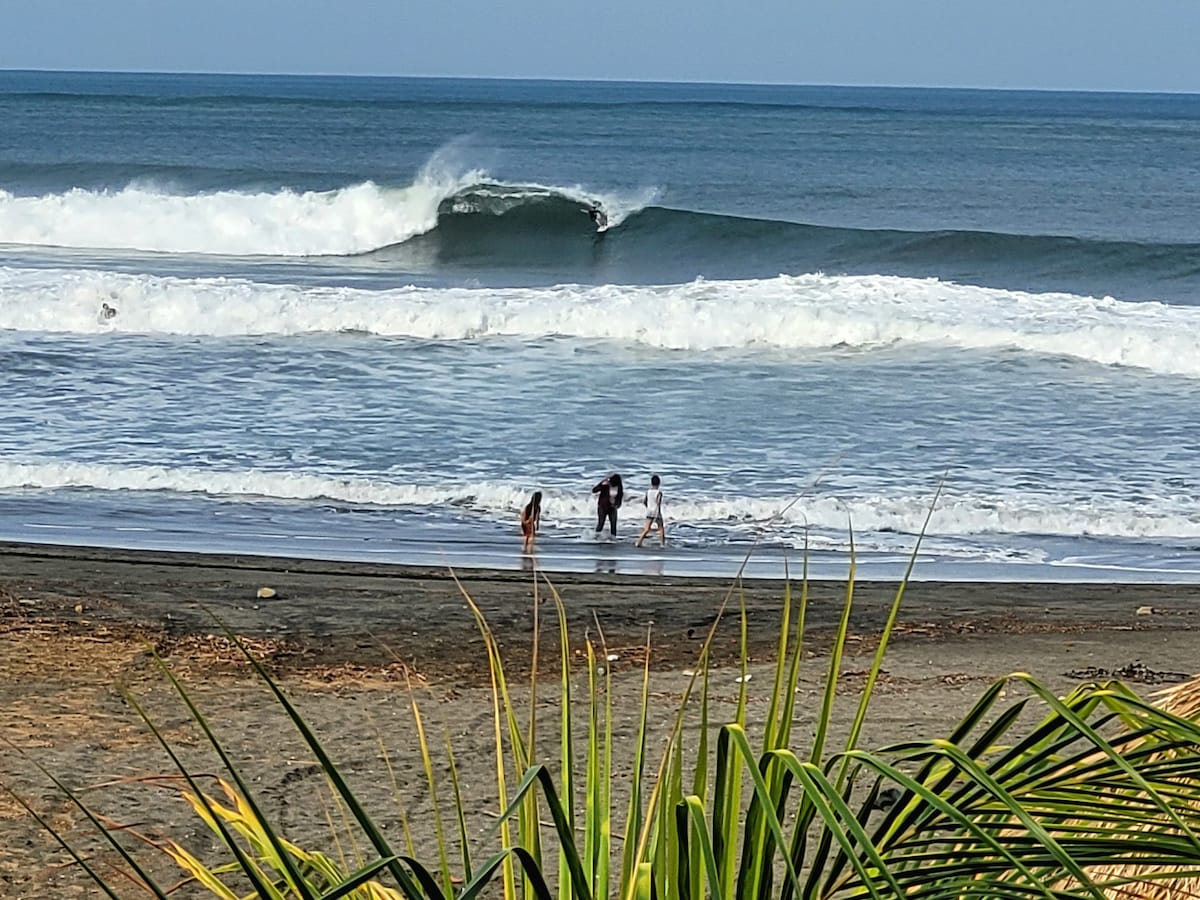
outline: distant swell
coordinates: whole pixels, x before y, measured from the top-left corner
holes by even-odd
[[[881,276],[780,276],[770,279],[692,282],[658,286],[570,285],[542,288],[398,288],[381,290],[272,284],[229,278],[174,278],[81,270],[0,268],[0,329],[101,334],[123,332],[221,336],[276,335],[347,331],[441,341],[562,336],[631,343],[672,350],[789,350],[917,344],[988,351],[1012,350],[1075,358],[1101,364],[1141,367],[1159,373],[1200,377],[1200,308],[1053,293],[1005,291],[939,281]],[[100,319],[101,303],[118,309],[116,318]]]
[[[1200,244],[1154,244],[1044,235],[1025,235],[951,230],[922,232],[824,226],[694,212],[650,205],[621,215],[601,252],[594,246],[577,198],[553,195],[506,214],[454,214],[454,199],[442,203],[438,227],[401,245],[376,250],[371,257],[402,267],[433,257],[441,264],[519,272],[548,268],[578,272],[577,280],[591,280],[598,264],[606,280],[652,282],[689,279],[699,275],[716,278],[742,278],[815,271],[845,274],[887,274],[937,277],[1000,287],[1064,290],[1145,299],[1196,300],[1200,278]]]
[[[913,277],[930,277],[1019,290],[1065,292],[1132,299],[1157,299],[1194,305],[1200,297],[1200,244],[1153,244],[1046,235],[1026,235],[949,230],[924,232],[823,226],[686,211],[651,205],[620,212],[603,246],[593,240],[578,197],[554,194],[500,215],[492,210],[456,211],[456,197],[442,203],[437,227],[404,243],[372,252],[371,261],[409,271],[426,271],[431,261],[449,271],[511,272],[518,278],[534,272],[555,280],[661,283],[696,278],[744,279],[817,271],[849,275],[886,274]]]

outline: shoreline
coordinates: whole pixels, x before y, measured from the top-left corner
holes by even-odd
[[[120,543],[111,542],[112,530],[51,515],[38,527],[26,526],[0,534],[0,546],[190,556],[200,560],[262,558],[286,568],[286,563],[419,568],[529,572],[535,560],[541,570],[568,575],[627,575],[652,578],[675,577],[725,580],[742,568],[747,578],[777,580],[807,564],[811,581],[845,581],[850,556],[847,550],[791,548],[769,542],[702,546],[673,542],[661,549],[653,540],[640,549],[634,546],[635,531],[627,528],[619,540],[593,539],[589,528],[569,538],[560,533],[540,535],[534,557],[523,553],[516,525],[469,530],[399,525],[384,532],[327,531],[318,517],[279,532],[215,534],[202,529],[176,532],[162,521],[120,533]],[[860,580],[897,583],[904,578],[917,551],[910,582],[1200,584],[1200,559],[1189,549],[1146,555],[1131,550],[1078,553],[1061,543],[1042,561],[1021,557],[998,559],[945,555],[911,534],[893,549],[859,549],[854,560]],[[15,513],[26,520],[39,518],[31,511]],[[100,518],[107,522],[118,512],[111,510]]]

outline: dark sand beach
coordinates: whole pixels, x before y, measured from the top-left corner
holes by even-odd
[[[208,836],[170,788],[141,778],[174,770],[119,690],[138,696],[188,761],[202,771],[217,771],[214,759],[147,652],[152,646],[181,674],[229,749],[261,788],[268,808],[293,838],[327,848],[331,843],[310,754],[223,634],[217,619],[248,641],[335,753],[368,807],[384,825],[398,827],[399,808],[405,809],[419,841],[429,836],[428,795],[415,742],[407,683],[413,685],[429,734],[454,740],[464,791],[473,807],[494,809],[494,770],[486,662],[481,636],[461,591],[474,598],[499,638],[510,675],[529,674],[534,574],[475,570],[456,573],[462,588],[446,570],[254,557],[140,552],[41,545],[0,545],[0,778],[87,851],[101,853],[86,824],[28,759],[35,758],[116,821],[152,836],[169,835],[203,851]],[[1026,670],[1058,690],[1115,672],[1143,693],[1197,671],[1195,630],[1200,617],[1200,585],[917,583],[909,585],[865,739],[867,745],[945,733],[993,678]],[[650,633],[656,735],[666,728],[704,637],[731,588],[724,580],[570,574],[549,577],[565,604],[574,654],[601,630],[612,662],[616,735],[633,734],[645,641]],[[88,880],[11,797],[0,793],[0,897],[93,896]],[[744,595],[752,664],[751,719],[769,685],[784,588],[778,581],[753,581],[732,595],[731,612],[716,630],[713,688],[718,711],[736,695],[737,603]],[[897,585],[861,582],[854,587],[851,649],[839,681],[852,701]],[[843,582],[810,584],[808,665],[800,691],[814,699],[824,680],[824,641],[836,627],[847,588]],[[542,671],[552,672],[557,643],[549,587],[541,583]],[[557,715],[553,680],[540,689],[539,706],[551,723]],[[481,813],[471,831],[487,846],[495,819]],[[813,703],[800,703],[798,733],[801,742]],[[401,799],[387,774],[383,747],[395,773]],[[170,884],[173,870],[159,858],[157,869]],[[256,596],[262,586],[277,592],[270,600]]]

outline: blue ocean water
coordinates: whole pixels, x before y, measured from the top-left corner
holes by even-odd
[[[925,527],[917,578],[1200,580],[1200,526],[1194,410],[1200,367],[1200,181],[1196,175],[1200,96],[368,78],[8,72],[0,81],[0,539],[466,565],[523,566],[516,514],[535,488],[545,493],[539,564],[554,569],[730,575],[750,547],[761,574],[807,555],[817,574],[843,575],[852,543],[864,577],[897,577]],[[592,484],[618,470],[629,488],[617,541],[596,541]],[[663,476],[670,546],[633,549],[650,473]],[[586,212],[599,202],[612,226],[597,236]]]

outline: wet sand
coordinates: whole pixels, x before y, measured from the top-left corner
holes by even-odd
[[[222,632],[220,622],[248,641],[351,773],[367,807],[398,829],[398,808],[381,744],[396,773],[401,799],[419,840],[428,838],[428,792],[414,742],[408,684],[413,684],[430,734],[452,738],[467,797],[474,808],[494,801],[486,661],[481,636],[461,591],[476,601],[500,640],[509,676],[527,675],[532,663],[533,573],[462,570],[458,585],[445,569],[0,543],[0,738],[26,751],[118,822],[205,848],[209,839],[169,787],[135,780],[173,768],[119,692],[126,688],[142,701],[192,765],[215,772],[216,763],[146,650],[152,646],[182,675],[231,751],[262,787],[268,808],[295,838],[330,847],[312,759]],[[990,681],[1015,670],[1028,671],[1058,689],[1115,671],[1143,691],[1200,670],[1195,654],[1200,586],[917,582],[908,586],[865,743],[946,733]],[[778,581],[751,581],[735,592],[725,580],[569,574],[550,578],[566,606],[571,649],[576,658],[601,629],[612,662],[616,734],[633,733],[645,643],[650,633],[657,734],[665,727],[705,635],[727,597],[733,605],[715,633],[716,666],[731,666],[739,650],[738,601],[744,596],[752,664],[751,717],[760,713],[776,647],[784,586]],[[0,792],[0,897],[92,896],[95,888],[11,798]],[[0,752],[0,782],[17,791],[84,848],[100,852],[85,823],[26,758],[6,744]],[[852,698],[897,588],[895,584],[857,583],[843,679]],[[807,668],[801,690],[814,698],[824,681],[822,651],[843,610],[845,583],[819,582],[809,585]],[[540,671],[551,670],[557,653],[550,589],[543,580],[538,589],[543,626]],[[713,675],[717,709],[736,695],[735,672],[723,668]],[[553,681],[540,687],[539,708],[552,724],[557,715]],[[470,827],[488,847],[494,819],[482,814]],[[157,859],[157,870],[171,883],[173,870]],[[800,705],[800,734],[812,703]],[[270,600],[255,596],[262,586],[277,592]]]

